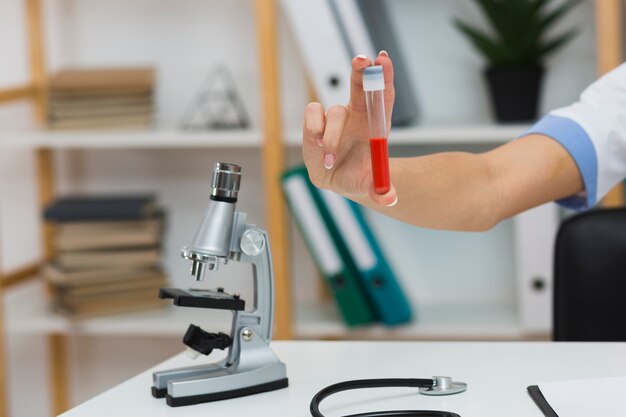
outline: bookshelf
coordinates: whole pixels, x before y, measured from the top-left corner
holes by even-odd
[[[57,135],[37,127],[30,130],[10,133],[3,130],[0,146],[30,147],[34,150],[36,157],[39,208],[43,207],[53,200],[55,195],[54,168],[54,152],[59,149],[76,148],[122,148],[133,147],[140,148],[205,147],[209,142],[211,146],[234,148],[254,146],[259,149],[268,208],[266,226],[271,237],[274,253],[273,263],[276,287],[275,298],[276,302],[275,337],[279,339],[288,339],[292,337],[290,290],[288,271],[289,250],[286,239],[285,208],[280,204],[269,204],[274,201],[281,201],[279,183],[272,180],[283,171],[284,161],[280,115],[280,95],[278,91],[277,9],[276,0],[255,0],[253,4],[259,62],[261,109],[261,127],[256,131],[240,131],[221,133],[214,138],[204,134],[184,133],[168,130],[145,132],[107,132],[92,140],[92,134],[82,133]],[[26,84],[0,90],[0,103],[26,100],[32,103],[35,126],[41,125],[45,116],[47,66],[45,52],[45,32],[43,22],[44,1],[38,0],[24,0],[30,77]],[[68,388],[66,328],[48,322],[38,329],[48,335],[50,372],[51,378],[50,384],[54,416],[70,408]],[[22,284],[30,285],[29,280],[37,275],[38,263],[0,275],[0,296],[3,300],[5,290]],[[54,253],[50,227],[42,223],[43,261],[50,259]],[[6,416],[6,388],[0,385],[0,417]],[[0,327],[0,343],[4,348],[4,327]],[[5,369],[3,359],[0,379],[4,380]],[[50,314],[44,309],[39,317],[44,317]],[[4,323],[4,308],[0,320]],[[218,137],[218,143],[210,143]]]
[[[231,130],[217,133],[213,132],[198,132],[173,129],[131,130],[92,132],[79,131],[75,132],[60,131],[52,132],[32,126],[21,130],[0,132],[0,147],[31,149],[43,148],[56,150],[69,149],[129,149],[234,148],[261,148],[263,135],[261,130],[248,129],[244,130]],[[504,143],[524,132],[529,126],[525,125],[483,125],[435,126],[420,126],[394,129],[390,134],[390,146],[415,145],[473,145],[478,144],[495,145]],[[301,146],[301,131],[289,130],[284,135],[284,146],[294,149]]]
[[[71,132],[50,132],[34,127],[28,130],[0,133],[0,146],[14,148],[43,148],[59,150],[64,149],[150,149],[195,148],[260,148],[262,144],[263,132],[259,130],[236,130],[217,133],[208,132],[192,132],[173,129],[143,130],[114,130],[98,132],[87,132],[83,131]]]
[[[299,339],[374,339],[388,339],[411,340],[421,339],[470,340],[517,340],[526,338],[525,330],[519,325],[514,307],[509,303],[424,303],[418,307],[419,324],[414,323],[396,328],[389,328],[378,325],[352,329],[348,329],[338,320],[336,309],[331,302],[320,304],[303,304],[294,306],[294,338]],[[117,316],[106,316],[74,321],[50,313],[47,307],[42,283],[34,281],[16,286],[5,298],[6,309],[12,313],[6,324],[9,333],[34,335],[52,333],[67,335],[75,334],[99,336],[163,336],[180,337],[183,329],[191,322],[199,322],[213,329],[228,331],[229,312],[220,312],[207,314],[189,309],[168,306],[164,309],[124,314],[124,320],[120,321]]]
[[[76,149],[227,149],[260,151],[266,188],[275,190],[266,201],[282,200],[278,188],[269,181],[279,173],[286,152],[296,153],[300,142],[300,131],[284,130],[278,114],[277,54],[275,0],[255,0],[259,52],[261,58],[263,110],[262,123],[258,129],[212,133],[187,132],[174,129],[158,129],[146,131],[88,132],[48,132],[35,126],[12,132],[4,130],[0,133],[0,147],[30,149],[37,155],[41,205],[53,199],[56,185],[51,174],[54,169],[54,154],[57,150]],[[346,333],[345,328],[336,321],[332,306],[315,304],[292,305],[291,284],[286,263],[289,257],[285,256],[275,261],[278,288],[276,316],[280,323],[278,337],[317,338],[384,338],[413,339],[475,337],[517,339],[525,336],[511,304],[465,305],[454,303],[447,305],[424,305],[420,314],[420,326],[411,326],[392,331],[380,327]],[[169,310],[162,314],[132,314],[121,326],[117,320],[101,319],[86,320],[79,325],[49,314],[44,307],[44,298],[26,307],[19,297],[42,295],[37,283],[27,279],[36,274],[39,265],[27,265],[4,275],[0,292],[10,288],[12,292],[1,298],[7,309],[24,320],[8,322],[4,330],[28,333],[49,334],[54,411],[59,412],[68,406],[65,335],[75,332],[90,334],[128,334],[142,331],[146,334],[177,335],[189,321],[185,312]],[[390,140],[393,146],[452,145],[498,145],[516,136],[527,127],[486,125],[428,126],[393,130]],[[35,104],[37,118],[42,119],[45,96],[46,60],[44,54],[44,35],[41,29],[41,0],[24,0],[27,7],[31,77],[27,84],[0,90],[0,103],[27,100]],[[290,252],[286,237],[286,212],[273,206],[266,211],[273,214],[266,222],[271,235],[274,254]],[[598,25],[598,54],[615,58],[615,44],[605,40],[619,38],[619,27]],[[620,4],[619,0],[596,0],[596,11],[615,17]],[[2,407],[6,402],[0,385],[0,417],[4,417]],[[49,239],[44,237],[47,257],[52,253]],[[0,344],[4,334],[0,331]]]

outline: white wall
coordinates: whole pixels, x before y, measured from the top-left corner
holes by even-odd
[[[3,56],[2,66],[0,66],[0,85],[11,85],[25,83],[28,78],[28,67],[26,41],[25,17],[24,2],[12,0],[0,2],[0,18],[2,18],[2,25],[0,25],[0,50]]]
[[[46,0],[47,55],[51,70],[73,65],[156,65],[158,72],[158,125],[173,126],[212,65],[224,62],[230,69],[255,126],[260,119],[256,40],[253,5],[250,0],[172,0],[155,2],[150,0]],[[257,149],[237,150],[70,151],[57,153],[59,191],[80,191],[155,190],[170,213],[170,227],[165,249],[166,263],[174,282],[184,285],[187,265],[179,260],[178,249],[189,240],[205,204],[208,179],[213,162],[224,160],[242,163],[248,175],[244,177],[239,208],[250,213],[251,220],[262,226],[265,218],[259,157]],[[450,24],[453,15],[481,20],[470,3],[451,0],[396,0],[391,3],[396,29],[412,73],[423,124],[457,124],[480,123],[491,120],[484,84],[480,76],[481,61]],[[401,279],[408,285],[412,298],[419,300],[471,296],[478,300],[491,298],[511,301],[514,296],[512,227],[506,222],[487,234],[436,232],[413,228],[374,215],[374,225]],[[2,151],[0,158],[0,259],[4,271],[40,256],[33,160],[30,151]],[[72,355],[73,400],[76,404],[180,349],[178,340],[138,340],[76,338],[72,343]],[[542,107],[544,111],[570,102],[594,76],[592,2],[586,2],[562,25],[579,24],[583,33],[568,47],[550,60]],[[42,337],[11,336],[9,343],[11,363],[11,409],[13,415],[48,415],[46,401],[31,401],[35,398],[46,399],[46,372]],[[0,1],[0,86],[15,85],[27,79],[22,0]],[[282,24],[280,41],[283,118],[286,127],[299,127],[307,93],[297,49]],[[294,286],[297,302],[309,302],[317,293],[317,276],[299,237],[293,233],[297,263]],[[0,129],[8,129],[29,119],[27,106],[0,107]],[[393,150],[407,155],[435,151],[443,148],[406,148]],[[299,150],[289,151],[290,162],[299,160]],[[223,274],[215,280],[227,280]]]
[[[39,255],[39,245],[35,244],[38,236],[36,205],[36,191],[33,186],[34,161],[30,152],[26,151],[5,152],[0,152],[0,243],[0,267],[12,269]],[[0,87],[14,86],[27,83],[28,78],[28,68],[23,1],[10,0],[0,2],[0,75]],[[29,117],[28,107],[21,105],[12,105],[5,109],[0,117],[0,129],[6,126],[17,118],[23,120]]]

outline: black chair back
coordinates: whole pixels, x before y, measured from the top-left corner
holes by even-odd
[[[576,215],[564,221],[560,227],[556,240],[554,286],[554,314],[553,318],[554,340],[559,341],[626,341],[626,208],[618,209],[599,209]]]

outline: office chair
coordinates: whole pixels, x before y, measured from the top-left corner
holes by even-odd
[[[560,227],[556,240],[555,254],[553,335],[555,341],[626,341],[626,208],[617,209],[599,209],[576,215],[564,221]]]

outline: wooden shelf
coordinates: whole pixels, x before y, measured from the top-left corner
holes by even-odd
[[[58,149],[81,148],[91,149],[148,148],[236,148],[257,147],[261,146],[261,130],[251,130],[197,131],[186,131],[173,129],[90,131],[49,131],[41,129],[23,130],[0,132],[0,146],[19,148],[41,148]]]
[[[43,282],[38,279],[16,286],[5,292],[6,332],[17,334],[55,334],[106,335],[133,336],[167,336],[182,337],[188,326],[192,322],[211,331],[219,330],[229,332],[232,315],[229,311],[212,310],[210,313],[199,309],[175,307],[169,304],[164,308],[121,314],[117,314],[80,320],[73,320],[54,312],[50,308]]]
[[[416,322],[391,329],[380,325],[351,329],[342,324],[332,304],[296,305],[294,337],[301,339],[391,339],[395,340],[452,339],[519,340],[526,336],[518,321],[515,306],[511,304],[481,303],[427,304],[416,307]],[[213,310],[209,312],[191,308],[182,308],[169,305],[162,309],[114,315],[75,321],[54,313],[49,309],[42,282],[32,281],[12,288],[5,296],[7,331],[14,334],[61,334],[182,337],[188,325],[192,322],[211,331],[229,331],[231,316],[230,312]]]
[[[186,131],[174,129],[90,131],[51,131],[33,128],[28,130],[3,131],[0,135],[0,147],[23,148],[72,149],[74,148],[95,149],[121,149],[202,148],[253,148],[262,146],[262,132],[256,129],[213,131]],[[421,126],[394,129],[389,137],[390,145],[452,145],[501,144],[510,141],[530,127],[526,125],[469,125],[465,126]],[[287,132],[285,143],[291,147],[299,147],[301,143],[301,131],[294,129]]]
[[[432,303],[416,306],[415,320],[411,323],[393,328],[379,325],[351,329],[342,324],[337,317],[336,310],[332,304],[300,306],[296,308],[295,331],[296,336],[301,339],[309,339],[400,340],[521,340],[528,336],[519,323],[514,304],[466,302],[463,303]]]

